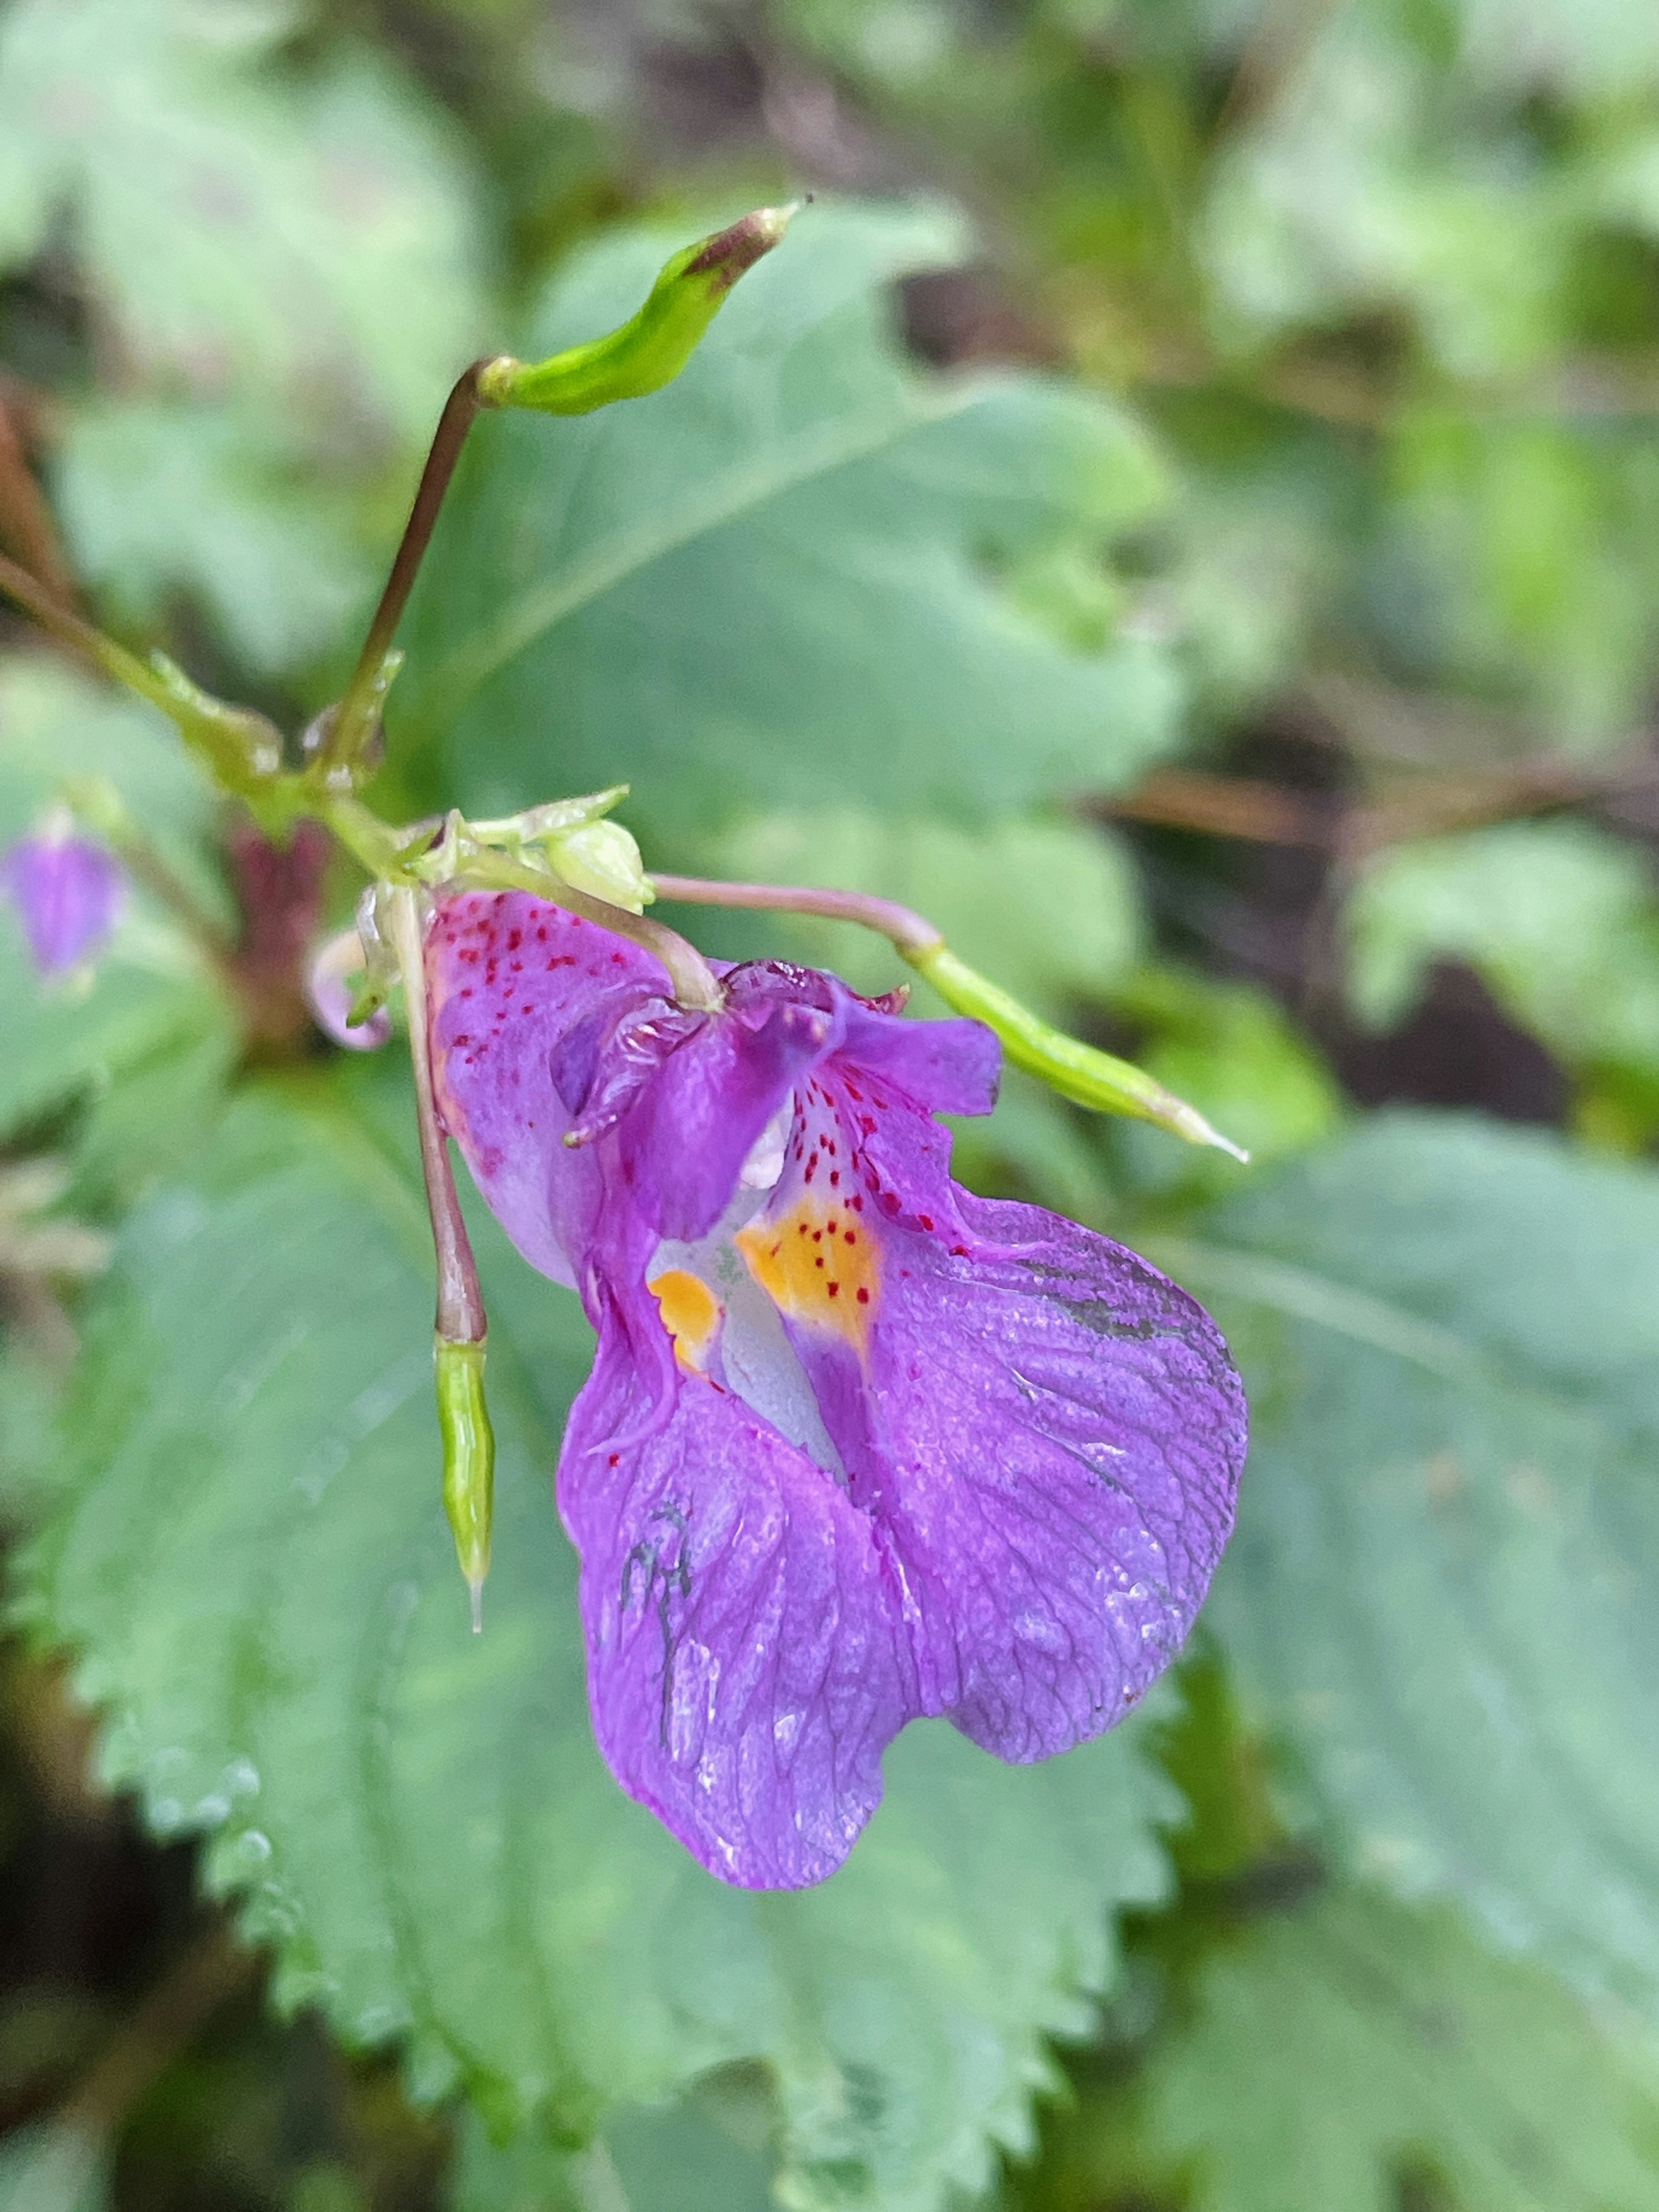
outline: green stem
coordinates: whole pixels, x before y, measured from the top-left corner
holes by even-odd
[[[146,664],[61,604],[25,569],[0,554],[0,590],[19,605],[49,634],[124,687],[150,702],[167,715],[224,789],[244,799],[268,823],[282,784],[300,780],[282,778],[283,752],[281,734],[266,718],[250,710],[229,707],[199,689],[166,657],[157,653]]]

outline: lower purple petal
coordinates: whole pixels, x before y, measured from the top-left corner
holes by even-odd
[[[850,1280],[849,1220],[874,1255],[857,1267],[863,1319],[854,1328],[842,1302],[814,1307],[809,1281],[785,1317],[849,1479],[851,1498],[870,1514],[903,1590],[922,1711],[947,1713],[972,1739],[1011,1761],[1042,1759],[1097,1734],[1121,1717],[1175,1656],[1194,1620],[1231,1529],[1246,1437],[1243,1394],[1218,1329],[1194,1300],[1126,1248],[1033,1206],[976,1200],[948,1180],[948,1138],[917,1106],[837,1062],[819,1072],[769,1211],[786,1265],[792,1238],[805,1237],[827,1164],[863,1206],[834,1216],[830,1238]]]
[[[574,1408],[559,1468],[560,1509],[583,1559],[580,1589],[595,1734],[618,1783],[659,1816],[712,1874],[746,1887],[799,1887],[822,1880],[842,1863],[881,1796],[880,1753],[916,1708],[873,1528],[829,1475],[732,1393],[704,1376],[684,1376],[647,1431],[631,1334],[615,1316],[603,1322],[596,1370]]]

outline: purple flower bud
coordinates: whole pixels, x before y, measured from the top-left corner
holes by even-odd
[[[114,929],[124,893],[125,876],[116,859],[103,848],[55,826],[15,842],[0,858],[0,890],[11,899],[20,915],[35,968],[45,976],[58,976],[98,956]]]

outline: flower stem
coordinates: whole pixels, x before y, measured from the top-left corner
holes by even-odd
[[[725,1003],[725,994],[711,968],[690,942],[663,924],[577,890],[559,877],[495,851],[484,851],[468,860],[464,880],[470,885],[525,890],[640,945],[659,961],[669,976],[678,1004],[694,1012],[719,1012]]]
[[[401,887],[390,895],[391,932],[404,981],[422,1168],[437,1261],[437,1300],[434,1329],[434,1383],[443,1455],[443,1498],[463,1574],[470,1588],[474,1632],[482,1629],[481,1592],[489,1564],[492,1528],[495,1444],[483,1389],[487,1320],[476,1268],[451,1170],[447,1138],[437,1108],[431,1062],[421,893]]]
[[[418,892],[398,888],[390,898],[392,933],[404,984],[416,1091],[422,1169],[437,1258],[437,1302],[435,1327],[440,1338],[451,1342],[483,1342],[488,1327],[474,1260],[460,1208],[447,1152],[447,1140],[436,1103],[430,1052],[422,927]]]
[[[802,886],[780,886],[725,882],[653,872],[649,880],[659,896],[679,902],[793,912],[860,924],[886,936],[906,961],[944,943],[943,934],[933,922],[896,902],[850,890]]]
[[[492,364],[489,356],[471,362],[455,383],[442,410],[398,548],[351,678],[331,719],[318,758],[325,769],[348,768],[360,757],[384,689],[383,671],[468,434],[485,403],[481,394],[480,376]]]
[[[1088,1108],[1148,1121],[1194,1144],[1214,1146],[1243,1161],[1249,1156],[1211,1126],[1203,1115],[1144,1070],[1054,1028],[951,953],[937,926],[902,905],[865,894],[805,886],[758,885],[653,873],[650,880],[659,896],[684,902],[790,912],[860,923],[886,937],[898,952],[955,1010],[984,1022],[1001,1040],[1007,1057],[1065,1097]]]

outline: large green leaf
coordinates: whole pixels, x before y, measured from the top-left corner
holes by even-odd
[[[1253,1711],[1284,1741],[1355,1869],[1409,1893],[1450,1890],[1470,1902],[1498,1936],[1659,2006],[1659,1644],[1651,1594],[1659,1577],[1659,1176],[1589,1161],[1553,1139],[1448,1116],[1384,1115],[1211,1216],[1202,1242],[1166,1254],[1229,1325],[1252,1394],[1255,1438],[1237,1532],[1208,1608]]]
[[[1061,384],[1025,374],[924,379],[899,354],[885,288],[899,274],[962,257],[960,227],[936,213],[819,205],[737,289],[690,366],[665,392],[580,419],[485,418],[475,432],[404,632],[410,656],[389,720],[406,757],[441,741],[457,799],[483,811],[631,778],[642,816],[681,833],[741,806],[931,807],[958,816],[1027,804],[1072,784],[1121,784],[1171,738],[1176,696],[1168,651],[1103,614],[1083,627],[1042,578],[1066,550],[1095,561],[1161,496],[1158,466],[1125,417]],[[556,283],[520,348],[538,354],[604,331],[633,310],[672,240],[635,231],[589,252]]]
[[[173,595],[184,588],[250,664],[263,671],[289,667],[331,650],[372,586],[372,575],[341,511],[343,503],[314,465],[298,461],[281,423],[263,407],[127,400],[84,402],[70,416],[58,458],[56,495],[79,574],[126,621],[157,629]]]
[[[1469,834],[1399,847],[1378,857],[1359,879],[1345,911],[1351,994],[1362,1017],[1378,1028],[1397,1022],[1410,1012],[1436,959],[1460,959],[1476,969],[1513,1017],[1532,1030],[1570,1066],[1603,1064],[1659,1073],[1659,914],[1644,860],[1636,849],[1580,821],[1499,824]]]
[[[411,1164],[361,1100],[386,1079],[351,1070],[331,1085],[246,1095],[189,1178],[136,1215],[88,1329],[88,1350],[62,1430],[71,1494],[27,1559],[26,1609],[42,1631],[79,1647],[81,1689],[107,1709],[102,1769],[112,1784],[137,1785],[157,1833],[210,1832],[212,1880],[246,1894],[249,1932],[276,1946],[283,1996],[321,2002],[354,2039],[407,2036],[418,2091],[470,2087],[498,2130],[533,2120],[579,2141],[613,2106],[658,2100],[718,2062],[761,2058],[777,2073],[787,2201],[797,2206],[929,2207],[950,2180],[978,2184],[992,2143],[1024,2141],[1030,2091],[1047,2076],[1044,2033],[1079,2030],[1110,1966],[1110,1906],[1159,1893],[1164,1867],[1148,1825],[1169,1807],[1129,1729],[1035,1771],[1002,1768],[943,1725],[910,1729],[889,1756],[890,1796],[846,1869],[816,1893],[757,1897],[721,1887],[610,1781],[590,1738],[570,1556],[549,1496],[559,1413],[583,1371],[587,1335],[574,1300],[528,1273],[486,1221],[478,1234],[492,1304],[492,1393],[501,1449],[496,1564],[475,1641],[440,1506],[430,1379],[430,1264]]]
[[[312,11],[264,0],[13,0],[0,16],[0,261],[16,262],[40,249],[64,202],[94,293],[139,363],[208,393],[234,383],[320,425],[356,416],[360,434],[419,434],[478,333],[477,246],[457,147],[410,88],[365,54],[349,55],[307,75],[284,70],[270,51]]]
[[[1109,2094],[1061,2128],[1044,2170],[1043,2212],[1146,2200],[1151,2176],[1186,2179],[1180,2201],[1193,2212],[1395,2212],[1407,2203],[1446,2207],[1446,2212],[1643,2212],[1659,2191],[1659,2080],[1627,2041],[1621,2046],[1546,1974],[1492,1956],[1444,1909],[1412,1912],[1370,1894],[1334,1892],[1251,1924],[1206,1956],[1130,2095]]]

